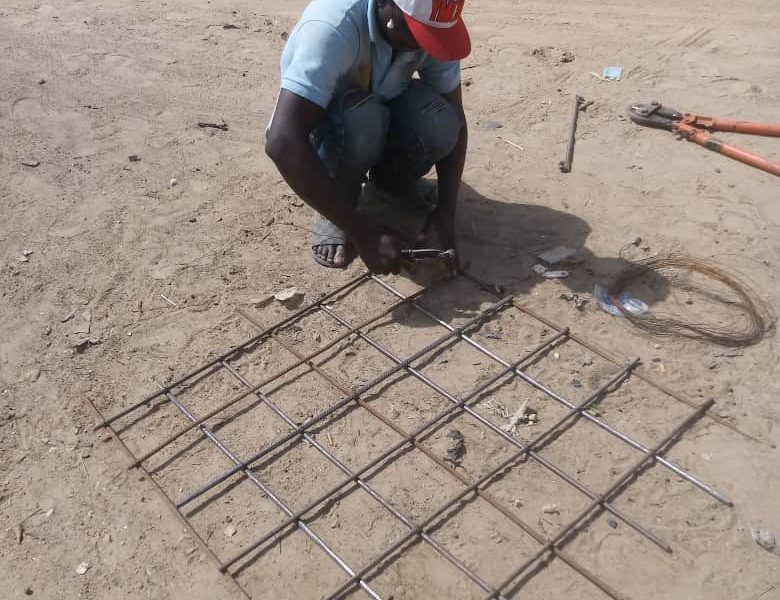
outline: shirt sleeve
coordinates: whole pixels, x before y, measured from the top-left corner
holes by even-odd
[[[320,21],[313,20],[303,23],[295,32],[283,53],[282,60],[281,87],[317,104],[326,109],[333,96],[339,80],[353,68],[358,56],[358,48],[333,25]]]
[[[418,70],[421,80],[441,94],[446,94],[456,89],[461,81],[461,66],[460,61],[453,61],[449,62],[436,60],[426,56]]]

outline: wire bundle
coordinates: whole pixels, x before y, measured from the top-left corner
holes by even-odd
[[[609,295],[625,317],[638,328],[657,336],[679,336],[712,343],[727,347],[741,347],[756,344],[774,330],[775,322],[771,308],[753,289],[720,266],[708,261],[679,254],[668,254],[649,258],[635,263],[619,275],[609,290]],[[710,322],[697,322],[684,319],[677,315],[653,310],[638,316],[629,312],[617,298],[633,284],[649,276],[661,278],[672,288],[699,294],[714,302],[740,312],[742,317],[726,325]],[[710,282],[720,282],[733,292],[735,299],[728,299],[709,286],[693,282],[690,273],[697,273],[703,276]]]

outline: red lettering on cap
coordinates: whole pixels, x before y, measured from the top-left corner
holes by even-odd
[[[443,23],[450,23],[458,19],[462,6],[462,0],[432,0],[432,10],[430,20],[433,21]]]

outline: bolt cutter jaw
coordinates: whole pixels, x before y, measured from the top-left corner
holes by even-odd
[[[673,109],[664,106],[660,103],[656,101],[650,102],[640,102],[630,105],[627,112],[631,120],[640,125],[648,127],[672,131],[675,123],[683,120],[685,115]]]

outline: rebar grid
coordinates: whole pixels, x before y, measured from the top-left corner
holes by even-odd
[[[106,419],[101,419],[100,423],[95,426],[95,431],[104,428],[144,406],[148,405],[157,398],[164,396],[165,392],[176,388],[211,368],[238,354],[269,335],[273,332],[299,319],[329,300],[350,288],[359,286],[370,278],[370,272],[359,275],[312,303],[301,309],[279,322],[245,341],[228,351],[220,355],[171,383],[165,385],[158,391],[152,394]],[[198,425],[192,425],[193,428]]]
[[[358,330],[369,326],[424,292],[420,290],[419,292],[397,302],[378,314],[343,333],[307,356],[267,377],[253,388],[238,394],[216,407],[202,416],[196,421],[176,432],[133,462],[130,468],[137,467],[178,439],[203,423],[249,396],[259,389],[298,368],[309,360],[321,355],[352,335]],[[269,337],[291,322],[288,317],[278,325],[267,329],[260,335],[239,346],[238,351],[234,350],[221,356],[188,375],[167,386],[165,391],[175,388],[210,368],[221,368],[225,361],[242,351],[247,347]],[[332,298],[334,294],[329,294],[315,303],[296,313],[297,318],[301,318],[313,310],[319,308]],[[119,414],[123,416],[147,404],[158,396],[151,396],[145,400],[134,405]],[[358,278],[351,283],[359,285],[367,280],[367,278]],[[114,417],[105,423],[114,422],[119,417]],[[343,291],[344,285],[338,290]]]
[[[428,534],[420,530],[420,527],[409,518],[396,509],[367,483],[361,476],[357,475],[308,433],[303,433],[303,439],[324,456],[348,477],[346,482],[354,482],[380,504],[384,508],[400,521],[422,540],[428,544],[438,553],[462,572],[483,590],[489,592],[495,592],[496,590],[455,557]],[[294,429],[297,425],[287,414],[282,411],[263,393],[258,391],[254,394],[261,400],[279,417]],[[246,387],[251,389],[252,385],[234,368],[225,363],[225,366],[232,375]],[[290,512],[288,516],[293,517],[296,525],[300,527],[304,520],[294,517],[294,513]],[[498,598],[505,598],[499,594]],[[278,340],[278,336],[272,337]]]
[[[181,517],[189,523],[181,508],[238,473],[247,478],[285,514],[288,518],[219,567],[230,576],[230,567],[293,527],[302,531],[350,577],[329,599],[342,597],[357,585],[372,598],[381,598],[367,582],[369,575],[406,547],[422,540],[492,598],[505,598],[511,585],[535,563],[547,555],[557,557],[612,598],[623,597],[570,556],[561,546],[595,513],[607,510],[664,550],[672,551],[665,542],[612,506],[609,500],[649,465],[658,462],[728,506],[732,504],[728,499],[660,455],[666,447],[713,403],[702,405],[656,447],[649,449],[588,412],[588,407],[621,384],[635,370],[638,360],[625,366],[579,406],[554,392],[524,372],[525,366],[563,341],[572,340],[588,348],[565,329],[555,327],[558,333],[517,360],[509,363],[471,338],[467,332],[507,306],[513,306],[548,326],[549,322],[530,313],[509,296],[457,327],[447,324],[415,301],[426,289],[407,296],[374,275],[363,274],[243,343],[110,418],[102,420],[98,427],[108,427],[115,438],[131,453],[114,429],[113,423],[161,397],[172,403],[191,423],[132,464],[145,470],[142,463],[184,434],[196,429],[234,463],[233,467],[175,504]],[[498,586],[490,584],[433,538],[429,532],[447,511],[462,504],[471,496],[482,498],[541,545],[541,549]],[[359,487],[410,531],[357,572],[306,524],[304,517],[340,492],[349,493]],[[593,502],[551,539],[531,527],[484,488],[496,477],[528,457],[588,497]],[[585,418],[642,453],[642,459],[602,494],[595,493],[537,453],[565,423]],[[466,487],[421,523],[415,523],[372,487],[367,481],[409,446],[417,449]],[[293,511],[252,469],[252,465],[282,445],[303,440],[345,474],[345,479],[299,511]],[[569,409],[565,416],[530,442],[520,442],[474,410],[469,403],[506,376],[517,377]],[[475,482],[445,462],[422,441],[433,431],[465,412],[518,450]],[[352,470],[310,434],[311,428],[353,406],[361,407],[403,438],[359,470]],[[252,394],[290,427],[290,431],[243,461],[229,450],[204,422]],[[362,399],[365,393],[400,372],[408,373],[451,403],[445,409],[409,434]],[[452,341],[462,340],[500,365],[500,372],[459,399],[421,373],[413,364]],[[346,396],[298,426],[261,388],[304,365]],[[405,304],[447,329],[447,333],[403,360],[362,331]],[[362,340],[393,362],[394,366],[354,391],[319,367],[313,360],[352,335]],[[172,391],[210,369],[226,371],[243,385],[244,391],[197,418]],[[399,300],[386,310],[354,327],[325,304],[343,291],[350,293],[368,281],[374,281]],[[344,332],[312,354],[304,355],[278,335],[282,328],[318,310],[346,328]],[[250,383],[229,361],[268,339],[276,341],[296,358],[294,363],[257,384]],[[257,326],[251,316],[239,312]]]
[[[392,446],[346,479],[342,481],[300,510],[294,517],[279,525],[228,561],[223,564],[222,570],[225,570],[295,522],[299,518],[308,513],[344,488],[357,478],[361,478],[394,455],[401,452],[408,444],[419,445],[417,439],[432,427],[456,412],[457,407],[449,407],[421,426],[411,434],[406,432],[384,417],[361,399],[358,399],[359,404],[374,416],[382,421],[404,438]],[[463,404],[481,393],[510,372],[508,368],[481,384],[458,404]],[[218,485],[214,479],[177,503],[177,508],[185,505]],[[518,364],[530,360],[546,348],[554,344],[561,336],[557,336],[534,349],[516,363]],[[343,391],[348,388],[310,362],[310,367],[315,370],[332,385]],[[293,347],[277,337],[277,341],[293,354],[298,354]],[[452,471],[450,467],[442,462],[445,469]],[[219,482],[225,481],[219,477]]]
[[[430,388],[471,416],[512,445],[521,450],[525,448],[525,444],[513,437],[477,412],[466,404],[461,405],[458,399],[409,364],[406,371]],[[595,493],[536,452],[529,449],[528,456],[585,495],[593,499],[597,497]],[[671,553],[671,547],[665,542],[606,502],[604,508],[664,550]],[[358,330],[357,335],[366,342],[396,364],[401,364],[401,359],[377,342]],[[620,380],[628,376],[639,363],[638,359],[625,367],[600,389],[599,397]],[[348,327],[349,323],[329,308],[323,307],[324,311],[344,326]],[[513,372],[520,371],[519,367],[514,367]],[[511,363],[507,363],[503,368],[508,368]],[[544,439],[536,445],[543,445]],[[555,432],[550,432],[548,438]]]
[[[445,421],[451,419],[465,407],[467,402],[477,397],[520,365],[529,362],[537,356],[553,347],[565,338],[565,331],[560,333],[539,345],[509,367],[505,368],[472,391],[461,400],[454,399],[454,404],[444,410],[410,434],[367,404],[364,400],[358,398],[358,403],[372,415],[401,436],[402,440],[348,478],[312,502],[297,514],[296,519],[301,517],[326,501],[345,486],[366,474],[385,462],[391,457],[410,444],[419,450],[439,466],[465,485],[469,485],[470,480],[455,470],[419,440]],[[480,496],[539,543],[545,543],[546,538],[531,527],[485,490],[476,490]],[[553,552],[568,565],[614,599],[623,599],[620,594],[564,552],[556,550]],[[277,535],[293,523],[292,518],[269,532],[221,566],[225,570]],[[334,387],[345,393],[349,388],[310,361],[308,365]],[[597,400],[608,387],[619,384],[629,373],[633,364],[619,373],[592,396],[591,401]],[[291,345],[277,336],[273,337],[291,353],[298,357],[301,355]],[[411,533],[421,537],[428,535],[417,526]],[[241,314],[251,322],[257,324],[249,315],[239,310]]]
[[[698,403],[671,389],[654,378],[642,372],[641,368],[634,371],[633,375],[638,379],[648,384],[665,395],[692,408],[698,408]],[[589,340],[570,332],[568,338],[607,361],[619,366],[621,361],[598,345]],[[763,441],[744,431],[727,419],[708,411],[704,416],[737,434],[758,444],[763,444]],[[565,328],[568,332],[568,327],[564,328],[551,321],[526,305],[514,300],[512,305],[526,315],[550,328],[551,330],[560,332]],[[473,283],[479,288],[497,297],[496,286],[492,286],[468,273],[463,273],[462,276]]]
[[[302,436],[305,431],[322,422],[346,406],[356,401],[365,393],[369,391],[404,369],[410,364],[436,349],[455,337],[460,333],[473,327],[488,316],[503,308],[511,302],[511,297],[506,297],[480,313],[460,326],[445,334],[378,376],[369,382],[362,385],[342,399],[300,425],[247,459],[208,483],[202,490],[210,489],[248,467],[270,453],[294,439]],[[251,388],[240,394],[243,398],[258,391]],[[180,507],[189,502],[193,498],[187,498],[176,504]],[[193,427],[202,424],[203,419],[193,421]],[[200,490],[194,497],[200,495]]]
[[[658,456],[654,459],[662,465],[727,506],[733,506],[733,502],[723,495],[662,456]],[[614,428],[598,417],[584,410],[582,416],[608,433],[626,443],[636,450],[648,455],[650,450],[644,445]],[[403,294],[386,282],[372,274],[372,279],[398,298],[407,300],[409,304],[423,314],[449,331],[454,332],[453,327],[426,309],[413,299]],[[550,398],[569,409],[576,408],[575,404],[555,392],[548,387],[519,369],[515,369],[514,373],[521,379]],[[464,333],[458,333],[458,337],[477,350],[502,366],[507,367],[509,363]]]
[[[608,491],[597,498],[551,540],[547,541],[536,555],[517,570],[487,598],[497,598],[496,594],[505,588],[532,564],[551,551],[597,508],[602,507],[604,502],[619,489],[629,479],[639,473],[640,469],[674,439],[691,423],[700,417],[715,401],[710,401],[704,405],[677,428],[655,449],[645,456],[633,467],[626,472]],[[463,501],[471,494],[487,483],[524,455],[535,446],[538,440],[546,436],[574,416],[587,408],[596,398],[592,397],[574,410],[567,414],[554,425],[539,436],[523,450],[517,452],[500,463],[498,467],[474,482],[443,505],[420,524],[423,531],[432,526],[441,515]],[[340,598],[352,588],[356,582],[367,575],[409,542],[413,536],[408,535],[398,541],[354,575],[351,579],[332,595],[328,596],[327,600],[334,600]]]
[[[143,479],[151,482],[154,487],[175,516],[182,524],[190,535],[191,534],[201,549],[218,564],[220,560],[214,551],[176,506],[171,498],[165,492],[159,481],[141,464],[138,469],[143,473]],[[108,419],[104,417],[103,413],[91,398],[87,396],[87,401],[99,419],[99,424],[95,426],[95,430],[104,428],[108,430],[110,436],[127,456],[131,461],[135,461],[135,456],[126,443],[110,424],[107,424]],[[233,577],[228,576],[227,580],[248,600],[252,600],[252,598],[244,587]]]
[[[295,524],[336,563],[344,572],[353,577],[352,581],[356,581],[359,586],[372,598],[376,600],[382,600],[381,596],[371,588],[367,582],[361,577],[355,577],[355,571],[325,542],[303,521],[299,520]],[[259,489],[283,512],[289,516],[294,514],[284,500],[277,495],[249,468],[243,466],[242,470],[245,476]],[[197,428],[202,432],[203,436],[213,443],[227,458],[237,466],[241,466],[241,462],[237,457],[213,432],[210,428],[203,424],[198,424]],[[183,405],[171,391],[164,391],[165,396],[192,422],[196,423],[198,419],[187,407]],[[161,386],[161,390],[165,389]]]
[[[631,467],[605,492],[584,509],[564,527],[535,556],[529,559],[514,571],[504,582],[500,584],[495,592],[491,592],[485,599],[490,600],[495,598],[532,565],[563,540],[582,522],[595,510],[600,508],[607,499],[617,493],[630,479],[634,478],[649,464],[669,445],[679,437],[681,433],[699,419],[715,403],[711,398],[690,415],[659,443],[645,454]],[[354,581],[356,576],[352,576]]]

